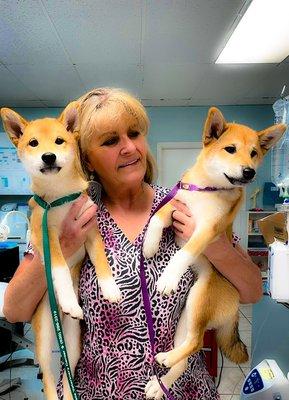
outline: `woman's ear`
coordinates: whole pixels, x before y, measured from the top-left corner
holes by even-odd
[[[209,144],[214,140],[218,140],[218,138],[222,135],[226,128],[226,123],[225,119],[223,115],[219,109],[215,107],[211,107],[208,112],[207,118],[204,126],[203,133],[203,145],[205,146]]]
[[[74,102],[69,103],[61,114],[58,119],[65,127],[67,131],[72,133],[77,132],[78,128],[79,121],[78,106],[78,102],[76,101],[72,101]]]

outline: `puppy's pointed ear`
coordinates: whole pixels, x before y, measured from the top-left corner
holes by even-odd
[[[211,107],[208,112],[207,118],[204,126],[203,135],[203,145],[205,146],[209,144],[214,140],[217,140],[222,134],[225,131],[226,127],[226,122],[223,116],[223,115],[219,109],[215,107]]]
[[[68,132],[74,133],[78,128],[79,117],[78,110],[78,104],[76,101],[72,101],[74,102],[69,103],[61,114],[58,119],[65,127]]]
[[[287,128],[288,127],[284,124],[277,124],[259,132],[258,131],[259,141],[260,145],[264,155],[265,154],[266,154],[268,150],[276,144],[285,132]]]
[[[18,146],[19,138],[23,135],[25,127],[27,126],[28,122],[16,112],[8,108],[2,108],[1,111],[1,115],[3,122],[3,124],[4,128],[10,139],[16,147]]]

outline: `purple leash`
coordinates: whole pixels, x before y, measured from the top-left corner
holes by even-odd
[[[151,348],[153,359],[153,370],[164,393],[169,400],[175,400],[173,396],[169,392],[162,382],[157,373],[155,366],[155,333],[152,314],[150,299],[146,282],[144,260],[143,251],[141,251],[140,260],[140,274],[141,288],[143,299],[144,306],[147,322],[149,336]],[[154,212],[151,216],[149,222],[151,218],[157,211],[174,197],[179,189],[179,182],[173,188],[162,200],[157,207]],[[143,242],[142,244],[142,250],[143,248]]]
[[[141,288],[148,329],[152,355],[153,357],[153,370],[162,389],[168,400],[175,400],[175,398],[170,394],[168,389],[164,385],[158,375],[156,370],[155,363],[155,333],[152,314],[151,304],[147,286],[146,281],[144,260],[143,251],[141,251],[140,260],[140,276]],[[209,191],[228,190],[232,190],[223,188],[209,187],[201,188],[193,184],[185,183],[179,181],[171,190],[162,200],[158,205],[151,216],[149,221],[156,212],[167,203],[174,198],[179,189],[187,190],[192,191]],[[142,247],[143,249],[143,242]]]

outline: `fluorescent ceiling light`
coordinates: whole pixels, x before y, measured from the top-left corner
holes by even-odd
[[[243,16],[223,50],[216,61],[216,63],[278,63],[285,59],[289,54],[289,0],[253,0]]]

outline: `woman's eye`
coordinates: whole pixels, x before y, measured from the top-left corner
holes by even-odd
[[[228,146],[224,148],[225,150],[226,151],[231,154],[235,153],[236,151],[236,147],[234,146]]]
[[[108,146],[113,145],[117,143],[118,139],[117,137],[111,137],[113,138],[108,139],[103,142],[102,146]]]
[[[38,141],[36,139],[32,139],[29,141],[29,145],[32,147],[36,147],[38,145]]]
[[[64,139],[63,139],[59,137],[55,140],[55,143],[58,145],[60,145],[64,143]]]
[[[138,131],[132,131],[130,132],[129,133],[129,137],[131,138],[135,138],[139,136],[140,134],[140,132]]]
[[[252,150],[251,155],[250,153],[252,159],[254,157],[259,154],[257,152],[256,150]]]

